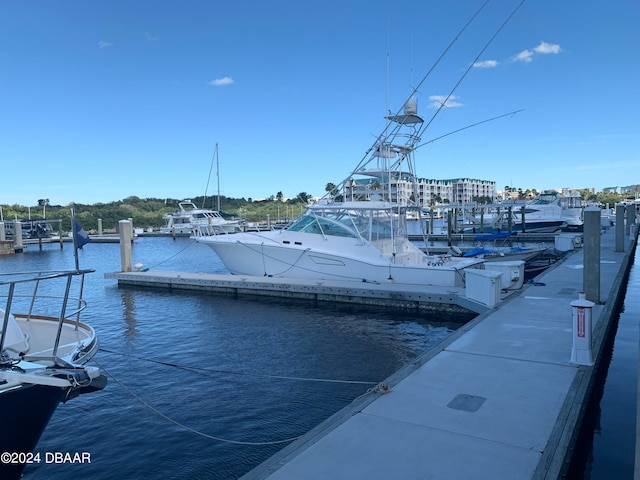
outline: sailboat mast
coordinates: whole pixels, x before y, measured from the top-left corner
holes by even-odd
[[[209,174],[207,180],[204,197],[203,200],[202,208],[204,209],[205,207],[207,196],[210,179],[213,168],[214,161],[215,159],[217,164],[217,158],[218,144],[216,143],[213,156],[212,157]],[[219,177],[218,172],[217,170],[218,180],[218,211],[220,208],[219,185]]]
[[[215,151],[216,165],[217,187],[217,211],[219,212],[221,207],[220,204],[220,188],[219,167],[218,146],[216,142]]]

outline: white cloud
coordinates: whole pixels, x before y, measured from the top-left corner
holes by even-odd
[[[486,61],[481,61],[473,63],[473,67],[478,68],[493,68],[499,65],[499,62],[496,60],[484,60]]]
[[[158,39],[150,34],[151,33],[146,32],[145,33],[145,37],[147,41],[155,41]]]
[[[557,54],[561,52],[561,47],[557,44],[550,44],[543,41],[541,41],[541,43],[537,46],[534,49],[535,52],[541,54]]]
[[[511,62],[515,62],[528,63],[533,61],[535,53],[541,55],[548,54],[557,54],[561,52],[561,47],[557,44],[552,44],[542,41],[541,40],[540,44],[533,48],[533,50],[526,49],[520,52],[511,58]]]
[[[533,52],[527,49],[525,49],[517,54],[511,58],[511,61],[515,62],[528,63],[532,61],[533,61]]]
[[[209,85],[216,86],[226,86],[234,83],[234,80],[230,77],[227,76],[222,78],[216,79],[209,82]]]
[[[430,108],[439,108],[442,106],[450,108],[455,107],[459,107],[463,106],[463,103],[459,102],[457,96],[451,94],[448,98],[444,95],[433,95],[428,98],[431,102],[429,105]]]
[[[109,42],[101,41],[98,44],[101,49],[103,48],[112,47],[114,46],[114,44]]]

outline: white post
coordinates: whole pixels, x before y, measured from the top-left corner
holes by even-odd
[[[15,249],[16,251],[20,250],[20,252],[23,248],[22,227],[22,222],[18,220],[14,220],[14,243]]]
[[[119,223],[120,247],[121,257],[121,268],[122,272],[132,272],[132,223],[127,220],[120,220]]]
[[[6,234],[5,225],[4,221],[0,221],[0,241],[5,241],[6,239]]]
[[[573,309],[573,344],[571,354],[571,363],[590,366],[594,364],[592,356],[592,308],[596,303],[586,300],[585,292],[580,292],[578,300],[571,302]]]

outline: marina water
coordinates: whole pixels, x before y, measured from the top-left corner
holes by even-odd
[[[429,317],[388,310],[261,298],[241,298],[200,293],[118,287],[115,280],[104,279],[104,273],[121,270],[118,243],[90,243],[79,252],[80,266],[97,270],[87,276],[84,295],[89,304],[81,319],[96,328],[102,348],[95,358],[110,380],[105,390],[76,398],[59,407],[36,447],[42,458],[56,454],[90,454],[91,463],[75,464],[34,463],[25,469],[25,480],[82,478],[95,479],[129,478],[148,479],[236,479],[290,443],[286,440],[300,436],[449,335],[469,319],[440,314]],[[210,249],[187,238],[145,238],[134,240],[133,261],[151,269],[198,272],[225,273],[224,267]],[[31,246],[22,254],[0,256],[0,271],[43,271],[74,268],[72,245],[53,244]]]
[[[59,407],[36,448],[43,458],[46,453],[90,453],[91,464],[31,464],[25,469],[25,480],[66,479],[75,476],[91,479],[131,478],[150,479],[236,479],[288,444],[278,442],[301,435],[449,335],[467,319],[439,315],[429,318],[397,312],[279,300],[238,298],[189,292],[123,288],[102,277],[107,272],[120,271],[119,245],[91,243],[80,252],[80,266],[97,270],[88,276],[84,294],[90,304],[82,319],[98,330],[102,348],[96,358],[111,380],[105,391],[78,397]],[[640,298],[640,268],[636,254],[605,371],[596,390],[570,478],[595,480],[633,477]],[[160,270],[225,273],[224,267],[207,247],[185,238],[140,238],[134,242],[133,259],[148,268]],[[48,244],[40,251],[32,245],[22,254],[0,257],[0,272],[73,269],[73,253],[70,245]],[[345,383],[323,382],[319,379],[345,380]]]

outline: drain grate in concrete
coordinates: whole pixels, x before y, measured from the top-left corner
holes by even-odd
[[[575,295],[576,289],[574,288],[570,288],[567,287],[560,289],[561,290],[557,293],[560,295],[567,295],[567,296],[571,295]]]
[[[486,399],[485,397],[476,396],[467,394],[458,394],[454,399],[449,402],[448,407],[454,409],[472,412],[479,410],[481,406],[482,406]]]

